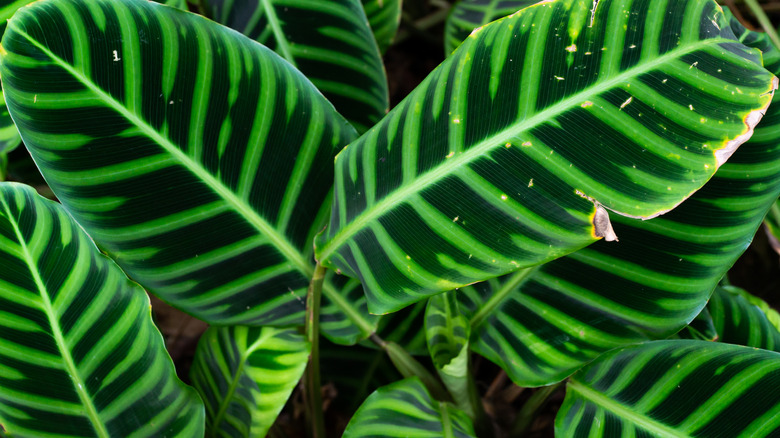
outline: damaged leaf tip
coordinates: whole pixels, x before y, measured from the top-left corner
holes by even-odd
[[[593,218],[594,232],[597,237],[603,238],[607,241],[618,241],[618,238],[614,231],[609,218],[609,215],[605,208],[600,205],[596,205],[596,211]]]

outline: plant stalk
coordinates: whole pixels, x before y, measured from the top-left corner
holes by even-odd
[[[321,382],[319,364],[319,325],[321,297],[326,268],[317,262],[317,264],[310,285],[307,292],[305,330],[306,337],[311,347],[309,360],[305,375],[305,391],[307,410],[307,426],[309,430],[309,436],[316,438],[325,438],[324,416],[321,392]]]
[[[370,340],[383,349],[388,355],[394,365],[401,375],[406,378],[415,376],[419,378],[431,394],[433,398],[440,401],[451,402],[453,401],[449,393],[444,387],[438,378],[431,373],[402,347],[395,343],[385,341],[375,334],[371,334]]]
[[[761,26],[777,49],[780,49],[780,37],[766,14],[760,5],[759,5],[757,0],[745,0],[745,3],[754,15]]]
[[[524,436],[533,423],[538,413],[547,403],[552,395],[562,386],[564,382],[560,382],[549,386],[540,388],[530,397],[522,407],[515,421],[512,431],[511,436],[516,437]]]

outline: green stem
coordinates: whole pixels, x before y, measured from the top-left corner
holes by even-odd
[[[519,270],[497,291],[493,294],[489,298],[472,317],[470,322],[471,328],[477,328],[487,317],[491,315],[498,306],[503,303],[507,296],[516,290],[536,269],[536,267],[532,267]]]
[[[319,329],[320,307],[322,292],[322,287],[326,270],[323,266],[317,263],[307,294],[305,330],[307,340],[311,346],[311,351],[305,377],[305,390],[308,412],[308,427],[312,438],[325,438],[325,433],[319,363]]]
[[[745,0],[745,3],[754,15],[776,48],[780,49],[780,37],[776,31],[768,17],[756,0]]]
[[[517,437],[523,436],[529,429],[536,417],[538,413],[547,403],[550,397],[562,386],[564,382],[560,382],[549,386],[541,388],[534,393],[523,406],[516,419],[510,436]]]
[[[426,36],[425,31],[445,21],[450,12],[450,8],[442,8],[430,14],[415,21],[411,20],[408,16],[404,16],[403,19],[409,30],[405,29],[401,29],[394,40],[394,44],[396,44],[404,41],[413,35]]]
[[[385,341],[375,334],[371,334],[370,340],[380,347],[386,352],[396,368],[404,378],[415,376],[419,378],[434,398],[439,401],[452,402],[452,398],[438,378],[437,378],[404,349],[394,342],[389,342]]]

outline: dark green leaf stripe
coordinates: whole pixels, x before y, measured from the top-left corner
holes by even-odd
[[[344,345],[352,345],[365,338],[376,330],[380,316],[368,314],[367,303],[363,289],[359,281],[345,276],[338,275],[333,271],[326,271],[326,282],[341,293],[337,294],[329,294],[324,296],[320,313],[320,331],[334,342]],[[355,313],[352,318],[342,310],[346,308]],[[355,320],[361,320],[363,325],[356,325]],[[335,301],[329,297],[335,297],[339,302]]]
[[[400,22],[402,10],[402,0],[362,0],[363,7],[368,19],[381,53],[385,52],[392,42],[398,29]]]
[[[433,400],[428,392],[417,377],[405,379],[380,388],[368,397],[352,418],[344,433],[343,438],[393,437],[416,438],[432,438],[475,437],[472,422],[464,413],[446,403]]]
[[[235,32],[195,15],[146,1],[50,0],[22,9],[11,21],[3,41],[2,75],[11,112],[34,159],[59,199],[100,245],[134,279],[165,300],[212,324],[286,324],[302,322],[305,290],[313,271],[311,243],[314,231],[320,230],[333,175],[331,165],[335,152],[355,137],[355,132],[304,77],[271,51]],[[332,285],[325,285],[325,293],[366,334],[374,328]]]
[[[387,313],[433,294],[557,258],[611,234],[605,207],[628,216],[650,218],[670,210],[704,184],[740,143],[746,141],[770,100],[777,79],[760,66],[760,53],[737,42],[718,4],[702,0],[675,3],[676,14],[666,14],[667,3],[648,0],[629,2],[605,0],[598,2],[591,21],[591,3],[560,0],[539,4],[486,26],[472,36],[387,117],[337,156],[334,198],[329,228],[317,238],[317,259],[363,281],[371,312]]]
[[[763,437],[780,436],[780,357],[778,353],[738,346],[700,341],[677,340],[650,342],[608,353],[576,374],[567,385],[567,395],[556,419],[556,437],[562,437],[689,437]]]
[[[194,390],[179,382],[161,336],[151,320],[149,299],[141,287],[127,279],[119,267],[103,255],[61,206],[38,196],[31,187],[3,182],[0,187],[0,429],[5,437],[67,437],[152,436],[203,437],[203,406]]]
[[[513,13],[528,6],[535,4],[539,0],[461,0],[453,6],[452,10],[446,21],[444,38],[445,54],[450,54],[466,39],[473,30],[490,22]]]
[[[385,115],[389,104],[387,81],[381,57],[366,16],[359,0],[206,0],[214,20],[235,29],[273,49],[307,76],[314,84],[355,127],[360,132],[365,131]]]
[[[776,324],[780,323],[780,316],[764,302],[743,290],[731,286],[727,287],[717,287],[707,306],[712,317],[715,329],[719,336],[718,340],[722,342],[760,348],[780,352],[780,329],[771,322],[773,318]]]
[[[298,330],[239,326],[235,327],[209,328],[200,339],[191,374],[193,384],[202,396],[206,406],[207,437],[260,437],[265,436],[303,374],[309,353],[309,346]]]
[[[716,341],[719,336],[714,324],[712,317],[707,307],[705,307],[694,320],[678,333],[679,337],[685,339],[690,339],[710,341]]]
[[[618,218],[615,230],[622,240],[615,244],[601,242],[541,267],[536,271],[526,271],[464,289],[459,295],[465,308],[480,310],[470,318],[477,327],[474,331],[471,348],[503,367],[512,379],[520,385],[545,385],[560,380],[607,350],[646,339],[662,339],[679,330],[701,310],[714,287],[750,243],[767,210],[780,193],[780,105],[772,105],[751,139],[741,147],[704,187],[675,210],[659,218],[642,222]],[[764,50],[767,67],[776,72],[780,71],[780,53],[754,32],[748,33],[734,20],[732,24],[745,43]]]

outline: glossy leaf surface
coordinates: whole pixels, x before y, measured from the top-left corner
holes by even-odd
[[[320,230],[333,175],[331,165],[334,153],[356,136],[354,131],[302,74],[265,47],[202,17],[146,1],[120,0],[49,0],[24,9],[11,20],[3,41],[2,75],[11,112],[34,159],[59,199],[96,241],[134,279],[166,301],[212,324],[300,324],[303,320],[303,296],[314,268],[311,245],[314,232]],[[365,334],[373,328],[330,283],[323,290]]]
[[[381,53],[384,53],[391,44],[398,30],[400,22],[402,10],[402,0],[361,0],[363,7],[368,19]]]
[[[699,313],[718,282],[748,246],[768,208],[780,192],[780,105],[772,105],[751,139],[741,147],[704,187],[672,212],[646,222],[614,217],[614,230],[620,238],[618,243],[601,242],[540,267],[533,272],[520,273],[462,290],[465,308],[480,309],[472,318],[473,334],[471,348],[503,367],[512,379],[521,386],[546,385],[560,380],[609,349],[650,339],[663,339],[677,332]],[[767,65],[772,71],[780,71],[778,52],[764,46]],[[742,37],[750,45],[761,47],[766,40],[748,40],[747,34]]]
[[[9,152],[17,147],[21,140],[17,130],[8,112],[2,92],[2,88],[0,88],[0,153]],[[0,4],[0,38],[5,31],[7,22],[18,9],[32,2],[34,0],[3,0]]]
[[[94,244],[61,206],[38,196],[31,187],[4,182],[0,186],[0,337],[0,429],[5,437],[70,437],[149,436],[203,437],[203,405],[195,392],[179,380],[162,338],[151,319],[149,299],[141,287],[127,279],[119,267],[100,253]]]
[[[717,287],[707,306],[712,317],[715,329],[719,335],[719,341],[727,343],[753,347],[780,352],[780,315],[765,302],[749,294],[745,291],[734,287]]]
[[[462,412],[446,403],[433,400],[418,378],[408,378],[380,388],[368,397],[352,418],[344,433],[343,438],[391,437],[418,438],[456,438],[475,437],[471,420]]]
[[[208,436],[216,437],[260,437],[265,436],[303,374],[309,354],[309,346],[302,335],[295,329],[281,329],[237,326],[233,327],[209,328],[200,339],[191,374],[193,384],[202,396],[206,406],[206,424]]]
[[[538,2],[538,0],[461,0],[454,5],[446,21],[444,38],[445,54],[450,54],[469,36],[474,29],[515,12]]]
[[[556,419],[556,437],[614,437],[618,436],[691,437],[756,437],[777,436],[780,432],[780,356],[774,352],[711,342],[678,340],[650,342],[608,353],[573,376],[567,386],[567,395]]]
[[[388,108],[388,96],[387,81],[382,60],[360,0],[245,0],[241,1],[225,0],[203,0],[209,5],[210,13],[214,20],[232,28],[270,47],[305,74],[314,84],[355,127],[359,132],[363,132],[384,116]]]
[[[633,2],[630,7],[620,1],[600,0],[591,20],[591,2],[563,0],[538,4],[484,27],[470,38],[379,124],[336,156],[336,186],[329,228],[317,238],[317,259],[363,281],[371,312],[391,312],[433,294],[555,259],[611,234],[606,208],[627,216],[650,218],[672,209],[703,185],[741,142],[745,142],[770,100],[777,79],[760,66],[760,53],[737,42],[718,4],[701,0],[674,3],[675,14],[653,0]]]

